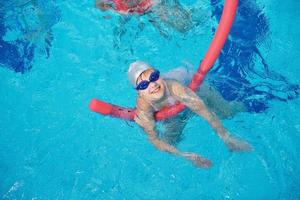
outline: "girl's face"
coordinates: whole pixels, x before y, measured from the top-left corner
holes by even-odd
[[[161,99],[164,95],[165,91],[165,86],[162,79],[160,77],[157,81],[151,82],[149,84],[147,88],[143,90],[138,90],[139,95],[144,98],[151,101],[157,101]],[[137,81],[137,85],[142,81],[149,81],[150,76],[153,71],[154,73],[154,69],[149,69],[145,71],[138,77]]]

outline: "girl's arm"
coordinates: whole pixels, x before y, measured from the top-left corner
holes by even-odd
[[[177,100],[181,102],[194,112],[196,113],[205,119],[211,126],[218,135],[231,150],[242,151],[247,151],[251,150],[251,146],[246,142],[239,140],[235,138],[230,135],[228,130],[223,126],[221,122],[215,114],[209,111],[209,110],[201,99],[189,88],[182,85],[175,81],[169,81],[168,83],[170,90],[175,98]]]
[[[207,168],[211,166],[211,162],[205,158],[193,153],[182,152],[177,149],[173,146],[159,139],[157,136],[156,128],[155,127],[154,112],[150,105],[146,105],[148,104],[142,101],[144,100],[138,100],[135,120],[144,130],[147,133],[149,141],[159,150],[174,154],[175,155],[183,157],[191,162],[198,167],[200,167]]]

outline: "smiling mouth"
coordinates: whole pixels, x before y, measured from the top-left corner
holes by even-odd
[[[160,90],[161,86],[157,86],[156,88],[151,91],[151,95],[152,94],[156,93]]]

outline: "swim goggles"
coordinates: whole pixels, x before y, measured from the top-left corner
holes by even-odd
[[[157,70],[154,71],[150,74],[149,81],[145,80],[142,81],[137,85],[136,90],[144,90],[149,86],[150,82],[154,82],[158,80],[160,76],[160,72]]]

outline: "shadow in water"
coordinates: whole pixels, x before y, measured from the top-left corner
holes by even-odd
[[[0,1],[0,66],[8,68],[17,72],[25,73],[31,69],[35,54],[39,53],[47,57],[50,56],[51,43],[53,39],[51,30],[53,25],[54,25],[59,21],[60,15],[54,1],[28,0],[26,1],[15,0],[11,1]]]
[[[299,94],[299,86],[291,83],[282,75],[271,70],[259,49],[260,45],[269,37],[269,26],[266,16],[261,8],[252,0],[239,1],[238,12],[229,37],[219,57],[218,63],[210,73],[211,81],[215,87],[219,90],[225,99],[231,101],[235,100],[244,102],[249,112],[262,112],[268,108],[268,101],[274,99],[282,101],[285,101],[297,98]],[[223,5],[223,1],[217,0],[211,0],[212,10],[212,17],[215,17],[219,21],[222,13]]]

